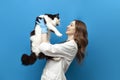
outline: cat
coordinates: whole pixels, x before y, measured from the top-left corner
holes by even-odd
[[[55,58],[48,56],[45,55],[41,52],[40,51],[38,48],[39,44],[40,46],[41,40],[41,29],[39,24],[37,23],[39,23],[39,19],[43,19],[45,24],[46,25],[48,30],[48,35],[50,39],[50,32],[54,32],[57,36],[61,37],[63,35],[56,29],[56,25],[57,27],[60,23],[59,14],[43,14],[45,15],[41,15],[37,17],[36,18],[35,23],[35,27],[33,31],[32,31],[30,35],[31,47],[31,52],[30,56],[26,54],[23,54],[21,58],[22,64],[25,65],[29,65],[34,64],[38,57],[40,59],[46,58],[47,59],[53,59],[51,58],[58,60],[59,60],[59,58]]]

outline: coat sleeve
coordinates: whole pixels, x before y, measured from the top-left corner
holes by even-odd
[[[41,45],[39,46],[41,53],[42,51],[45,55],[55,57],[59,57],[72,58],[74,55],[75,57],[75,55],[77,51],[77,49],[76,44],[70,41],[67,42],[59,44],[55,44],[53,45],[49,43],[41,43]]]

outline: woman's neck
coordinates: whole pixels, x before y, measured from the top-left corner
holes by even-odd
[[[67,41],[75,39],[74,38],[74,36],[72,35],[68,35],[68,37]]]

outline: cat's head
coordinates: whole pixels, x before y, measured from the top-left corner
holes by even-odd
[[[57,26],[61,23],[60,22],[59,14],[44,14],[46,15],[42,15],[38,16],[41,17],[45,19],[45,23],[48,23],[49,25],[49,23],[55,26]]]
[[[53,32],[58,36],[59,36],[59,37],[63,35],[57,30],[56,25],[57,27],[60,23],[59,14],[43,14],[45,15],[40,15],[39,18],[44,19],[45,23],[47,26],[48,30],[52,31]]]

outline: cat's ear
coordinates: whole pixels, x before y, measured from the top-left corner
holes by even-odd
[[[59,20],[59,13],[58,13],[56,14],[55,15]]]
[[[56,16],[59,17],[59,13],[57,13]]]

